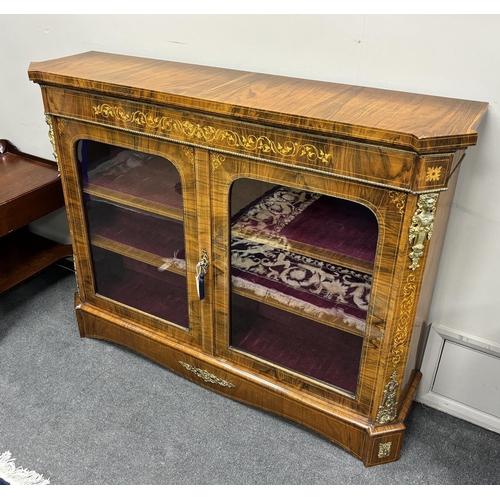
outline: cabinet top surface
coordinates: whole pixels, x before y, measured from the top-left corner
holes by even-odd
[[[287,77],[97,52],[86,53],[42,62],[31,62],[28,72],[30,79],[40,84],[55,85],[73,89],[89,90],[98,93],[235,118],[265,125],[289,127],[311,133],[318,133],[400,148],[410,149],[421,153],[447,151],[465,148],[478,142],[476,129],[489,104],[484,102],[465,100]]]

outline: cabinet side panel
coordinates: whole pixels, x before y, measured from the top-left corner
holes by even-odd
[[[429,326],[427,322],[429,312],[436,278],[450,213],[459,172],[459,168],[456,168],[448,183],[448,190],[440,194],[438,202],[438,208],[435,221],[427,258],[412,334],[403,383],[405,387],[410,378],[413,369],[418,368],[419,360],[421,356],[425,337]],[[456,153],[452,169],[458,164],[463,157],[463,153]]]

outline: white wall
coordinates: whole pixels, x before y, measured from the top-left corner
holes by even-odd
[[[500,322],[497,318],[500,306],[497,293],[500,280],[500,206],[499,199],[500,177],[500,108],[500,15],[330,15],[0,15],[0,138],[7,138],[23,151],[49,158],[52,153],[47,134],[39,88],[27,79],[28,62],[48,59],[90,50],[96,50],[339,82],[485,101],[490,103],[487,116],[481,127],[479,145],[469,149],[461,172],[431,311],[431,319],[452,329],[500,344]]]

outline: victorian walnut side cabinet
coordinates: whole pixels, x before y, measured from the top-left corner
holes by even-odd
[[[73,245],[77,285],[75,308],[80,334],[121,344],[218,393],[293,420],[329,438],[369,466],[395,461],[399,458],[406,418],[420,378],[418,359],[456,181],[465,149],[477,142],[477,126],[487,107],[487,103],[376,89],[95,52],[30,64],[29,78],[40,85],[51,138],[61,175]]]

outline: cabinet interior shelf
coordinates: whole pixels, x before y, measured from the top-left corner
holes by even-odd
[[[183,217],[183,203],[180,178],[177,170],[173,164],[165,158],[153,155],[116,147],[108,147],[104,159],[92,155],[98,154],[92,150],[98,150],[105,145],[91,141],[81,141],[83,151],[90,151],[89,156],[93,156],[93,161],[89,161],[84,152],[82,166],[85,193],[113,202],[181,221]]]
[[[83,191],[84,193],[95,197],[122,205],[159,215],[176,220],[182,221],[183,216],[182,209],[172,207],[140,198],[131,195],[125,194],[105,188],[91,184],[88,184]]]

